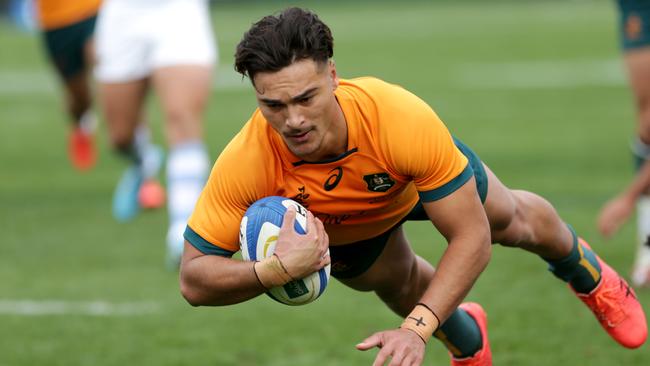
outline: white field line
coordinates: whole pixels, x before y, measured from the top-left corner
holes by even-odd
[[[497,63],[466,63],[458,65],[451,74],[451,82],[458,87],[464,89],[557,89],[598,86],[624,86],[627,82],[623,64],[621,59],[613,59],[611,60],[555,60]]]
[[[60,82],[54,72],[46,69],[10,69],[4,68],[0,70],[0,96],[8,96],[13,95],[18,96],[40,94],[49,94],[58,93],[59,84]],[[240,90],[252,88],[248,79],[242,79],[241,75],[235,72],[231,64],[218,67],[215,73],[213,84],[213,89],[224,90]]]
[[[51,315],[76,315],[99,316],[123,316],[144,315],[159,312],[160,308],[159,304],[152,302],[136,302],[114,303],[103,301],[75,301],[53,300],[12,300],[0,299],[0,315],[40,316]]]

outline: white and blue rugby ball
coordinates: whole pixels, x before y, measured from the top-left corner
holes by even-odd
[[[268,196],[257,201],[250,206],[242,219],[240,227],[240,243],[243,259],[254,261],[259,260],[273,255],[285,212],[290,205],[296,206],[296,218],[294,228],[297,233],[306,234],[307,209],[292,199],[276,196]],[[312,302],[323,293],[329,281],[330,271],[330,264],[318,271],[302,279],[293,281],[281,286],[275,287],[268,290],[267,294],[276,301],[289,305],[302,305]]]

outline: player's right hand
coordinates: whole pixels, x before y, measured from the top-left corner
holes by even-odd
[[[358,350],[365,351],[377,347],[380,349],[372,366],[383,366],[390,358],[389,366],[417,366],[421,365],[424,358],[425,348],[425,344],[421,338],[412,331],[405,329],[394,329],[375,333],[355,346]]]
[[[295,231],[294,226],[296,215],[296,210],[293,206],[289,206],[284,216],[274,254],[275,253],[291,277],[295,279],[303,278],[319,270],[330,263],[330,257],[328,253],[329,243],[329,238],[321,221],[313,216],[311,212],[307,211],[307,234],[301,235]]]

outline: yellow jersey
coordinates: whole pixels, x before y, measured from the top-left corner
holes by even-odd
[[[37,13],[38,19],[41,29],[46,30],[50,30],[67,26],[92,16],[96,15],[101,4],[101,0],[37,0]]]
[[[456,146],[450,133],[436,114],[424,101],[401,87],[373,78],[365,77],[349,80],[341,80],[335,94],[346,120],[348,132],[347,152],[334,159],[315,163],[305,162],[291,153],[280,136],[257,109],[242,129],[225,148],[215,163],[207,183],[188,222],[188,229],[202,245],[213,245],[221,249],[232,252],[239,250],[238,237],[240,222],[247,208],[257,200],[270,195],[289,197],[301,203],[323,222],[332,246],[343,245],[372,238],[381,234],[400,222],[421,198],[426,201],[440,198],[456,190],[473,175],[467,159]],[[189,240],[195,246],[201,246]]]

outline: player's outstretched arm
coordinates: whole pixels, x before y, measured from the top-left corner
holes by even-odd
[[[212,306],[228,305],[242,302],[264,293],[266,289],[257,278],[253,267],[254,263],[215,255],[205,255],[185,240],[184,252],[180,269],[180,287],[183,297],[193,306],[207,305]]]
[[[439,261],[432,279],[420,302],[427,306],[429,310],[435,314],[437,319],[444,322],[458,306],[470,290],[476,280],[488,264],[491,254],[491,232],[489,222],[483,206],[477,193],[475,179],[471,178],[461,187],[451,194],[439,200],[422,204],[427,214],[438,231],[446,238],[448,245]]]
[[[186,241],[180,271],[181,293],[191,305],[227,305],[239,303],[257,296],[270,288],[283,285],[295,279],[303,278],[319,270],[331,262],[328,253],[329,240],[321,221],[308,212],[307,217],[307,233],[303,235],[297,233],[294,229],[296,213],[294,206],[290,206],[283,219],[274,255],[257,262],[242,261],[230,258],[204,254]]]
[[[424,294],[412,311],[405,319],[400,329],[378,332],[367,338],[356,346],[358,350],[367,350],[376,347],[380,348],[373,365],[382,365],[390,358],[390,366],[420,365],[424,357],[425,345],[438,327],[449,317],[469,291],[475,281],[488,263],[491,253],[491,238],[489,225],[484,209],[476,192],[474,179],[472,178],[455,192],[437,201],[424,203],[424,207],[432,222],[448,242],[448,247],[440,260],[435,273]]]

